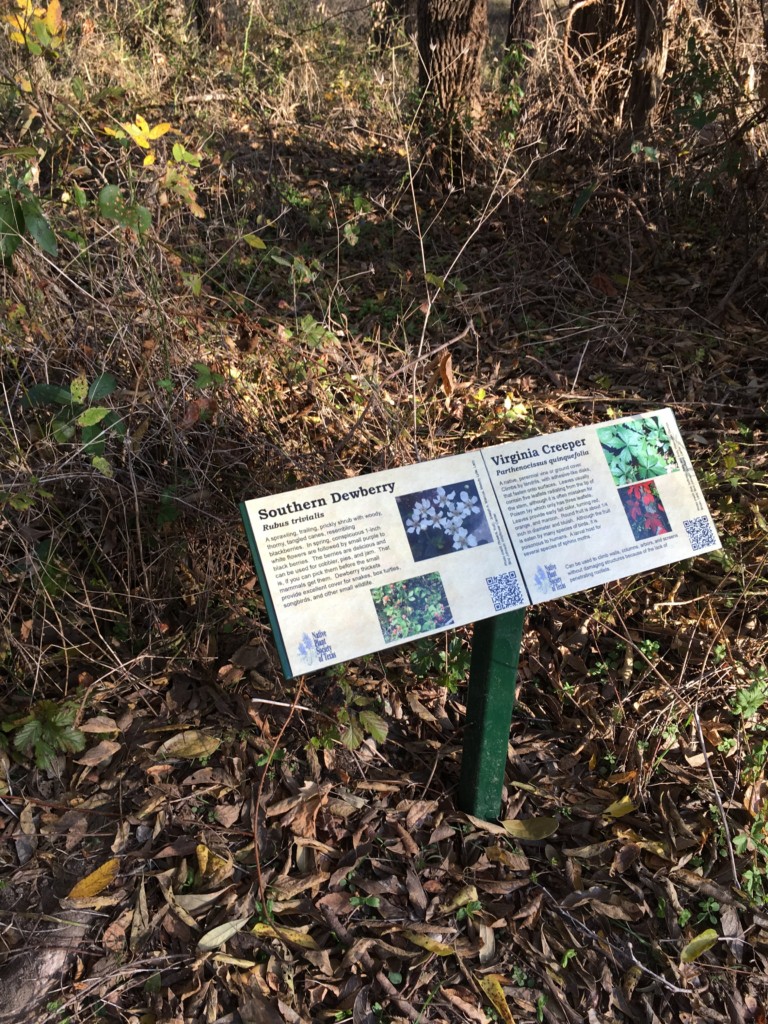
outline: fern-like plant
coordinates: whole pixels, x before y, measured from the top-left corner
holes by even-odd
[[[47,769],[57,754],[79,752],[83,750],[86,742],[85,735],[73,725],[76,714],[76,708],[62,706],[53,701],[45,700],[36,704],[29,716],[11,726],[14,730],[13,745],[16,750],[28,756],[32,755],[38,768]],[[4,722],[4,730],[9,727]]]

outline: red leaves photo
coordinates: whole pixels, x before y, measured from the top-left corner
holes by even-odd
[[[619,490],[621,501],[635,540],[639,541],[671,532],[671,526],[655,483],[651,481],[635,484]]]

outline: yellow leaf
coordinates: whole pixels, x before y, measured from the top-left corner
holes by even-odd
[[[115,129],[109,126],[104,126],[102,130],[106,134],[113,137],[121,139],[125,137],[125,132],[120,129]]]
[[[208,885],[219,883],[232,875],[234,871],[234,862],[223,858],[212,851],[204,844],[198,844],[195,851],[200,879]]]
[[[198,942],[198,948],[205,950],[214,950],[225,943],[236,934],[245,927],[248,921],[248,917],[227,922],[218,926],[203,935]]]
[[[260,966],[254,961],[240,958],[224,953],[216,953],[213,958],[215,962],[250,970]]]
[[[148,138],[151,140],[157,139],[171,130],[172,126],[171,124],[166,122],[167,123],[161,123],[153,127],[148,133]]]
[[[479,985],[489,1002],[497,1013],[504,1024],[515,1024],[514,1020],[506,1000],[501,983],[501,975],[494,974],[481,978],[477,978]]]
[[[189,730],[189,731],[177,733],[159,746],[157,753],[160,757],[177,758],[186,758],[190,759],[208,757],[212,755],[219,747],[221,740],[213,736],[197,730]]]
[[[30,79],[26,76],[22,74],[15,75],[15,79],[23,93],[32,93],[32,87]]]
[[[119,872],[119,862],[118,858],[112,858],[77,883],[68,894],[68,898],[77,899],[90,898],[100,893],[112,883]]]
[[[448,956],[454,953],[453,947],[439,941],[429,936],[409,930],[404,930],[402,934],[407,939],[415,945],[439,956]]]
[[[45,15],[45,25],[50,35],[54,36],[60,34],[63,24],[61,5],[59,0],[50,0]]]
[[[713,947],[718,940],[718,933],[713,929],[707,929],[692,940],[684,947],[681,953],[681,963],[691,963],[704,953]]]
[[[243,235],[243,240],[253,249],[262,250],[266,249],[266,244],[260,236],[252,233]]]
[[[320,948],[316,941],[310,935],[292,928],[282,927],[277,927],[264,923],[258,923],[250,930],[254,935],[273,938],[278,938],[290,944],[297,945],[305,949],[312,950],[319,950]]]
[[[450,913],[466,905],[471,902],[478,900],[478,893],[475,885],[466,885],[460,889],[452,899],[439,907],[442,913]]]
[[[628,796],[625,796],[610,804],[605,810],[605,814],[617,818],[622,817],[637,809]]]
[[[135,120],[136,124],[145,136],[149,131],[149,125],[142,115],[137,114]]]
[[[143,160],[143,166],[150,166],[154,164],[156,158],[154,152],[150,150]]]
[[[536,817],[538,818],[506,820],[501,823],[507,833],[520,840],[538,841],[553,835],[557,830],[559,824],[556,818],[550,817]]]
[[[120,124],[127,134],[141,147],[146,149],[150,148],[144,131],[135,124],[124,122]]]

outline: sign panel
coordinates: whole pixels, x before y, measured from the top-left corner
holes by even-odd
[[[588,588],[721,547],[671,410],[664,410],[491,447],[392,470],[246,501],[241,510],[284,671],[290,678],[427,635]]]

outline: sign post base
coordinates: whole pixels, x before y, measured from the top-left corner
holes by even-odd
[[[525,608],[477,622],[474,629],[467,701],[467,713],[458,796],[459,809],[485,820],[495,819],[499,816],[507,755],[511,720],[515,702],[515,687],[525,615]]]

